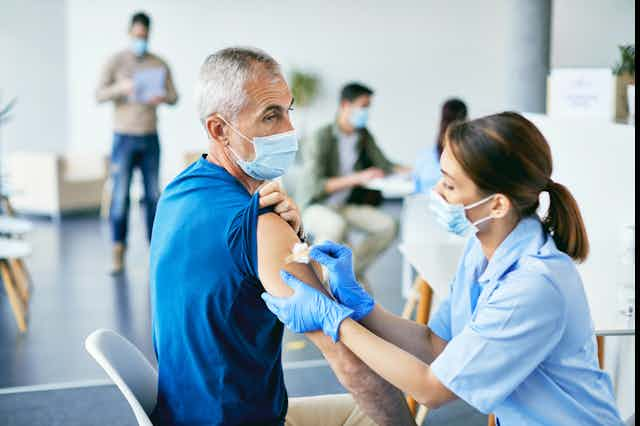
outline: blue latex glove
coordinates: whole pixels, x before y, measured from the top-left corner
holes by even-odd
[[[351,249],[345,246],[337,244],[328,240],[327,242],[314,246],[310,252],[310,258],[325,266],[329,272],[329,282],[332,293],[338,302],[354,311],[352,318],[357,321],[365,317],[373,310],[375,303],[373,299],[362,287],[356,280],[353,270]]]
[[[320,330],[332,338],[335,343],[339,340],[339,326],[344,319],[351,316],[354,311],[341,305],[285,271],[281,271],[281,279],[294,290],[293,296],[282,298],[272,296],[265,292],[261,296],[270,311],[274,313],[284,325],[294,332],[303,333]]]

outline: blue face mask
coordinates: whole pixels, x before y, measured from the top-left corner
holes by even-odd
[[[298,149],[298,140],[295,130],[263,137],[256,137],[250,139],[230,125],[227,121],[223,119],[230,127],[237,134],[254,145],[255,153],[255,159],[251,161],[243,160],[229,145],[228,147],[234,156],[237,164],[246,174],[257,180],[270,180],[282,176],[286,171],[295,161],[296,154]]]
[[[132,41],[131,48],[135,55],[139,57],[143,56],[147,51],[148,47],[148,43],[147,40],[139,38],[134,38]]]
[[[349,118],[349,122],[354,128],[359,129],[365,128],[368,122],[369,114],[369,108],[355,108],[352,112]]]
[[[478,225],[493,218],[488,216],[472,223],[466,216],[465,211],[480,205],[492,199],[495,195],[491,195],[467,206],[450,204],[439,194],[433,189],[430,194],[429,207],[435,214],[437,222],[444,227],[447,231],[460,236],[466,236],[471,230],[474,234],[478,232],[477,224]]]

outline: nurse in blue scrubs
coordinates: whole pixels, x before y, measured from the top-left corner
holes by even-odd
[[[334,301],[286,273],[281,276],[296,292],[290,298],[277,298],[263,294],[266,304],[292,331],[305,332],[321,329],[335,340],[340,340],[382,377],[426,406],[436,408],[459,397],[483,413],[494,413],[500,425],[623,425],[615,404],[611,380],[599,367],[593,326],[582,282],[574,264],[586,259],[590,247],[579,208],[567,188],[551,179],[552,161],[549,145],[536,127],[517,113],[502,113],[471,121],[452,124],[447,131],[441,161],[442,177],[431,195],[431,205],[438,221],[449,231],[459,235],[472,234],[450,286],[450,292],[426,327],[403,319],[383,309],[360,287],[353,275],[350,249],[330,242],[316,247],[311,252],[311,258],[327,267]],[[544,218],[538,217],[539,195],[548,192],[550,207]]]

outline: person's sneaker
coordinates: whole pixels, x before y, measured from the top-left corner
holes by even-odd
[[[119,274],[123,272],[124,268],[124,261],[125,247],[123,243],[115,243],[113,247],[113,251],[112,266],[110,272],[113,275]]]

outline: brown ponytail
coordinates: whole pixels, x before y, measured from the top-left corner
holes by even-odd
[[[582,262],[587,258],[589,249],[589,244],[583,220],[576,201],[568,189],[564,186],[555,182],[550,182],[547,190],[549,194],[550,202],[549,209],[547,214],[543,221],[544,226],[553,237],[558,249],[564,252],[577,261]]]
[[[534,215],[539,206],[539,194],[546,190],[550,197],[550,205],[547,215],[542,221],[544,227],[552,235],[558,249],[564,252],[577,261],[584,261],[588,255],[589,245],[584,223],[576,201],[566,187],[551,180],[552,168],[551,150],[545,138],[534,124],[519,114],[512,112],[505,112],[466,122],[454,122],[446,129],[445,142],[466,173],[483,193],[501,193],[508,197],[520,218]]]

